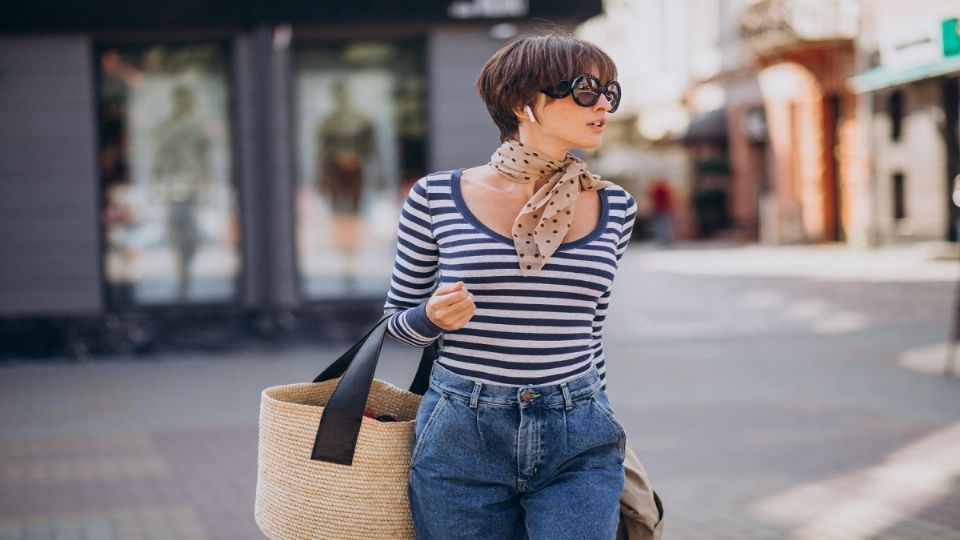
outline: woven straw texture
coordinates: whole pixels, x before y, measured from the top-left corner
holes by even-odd
[[[262,532],[272,540],[329,539],[345,540],[381,538],[414,539],[407,492],[409,464],[414,437],[414,421],[422,397],[375,378],[365,407],[376,415],[392,415],[398,422],[382,422],[363,417],[352,466],[311,460],[310,457],[323,408],[339,379],[317,383],[301,383],[267,388],[262,392],[259,426],[258,476],[255,505],[255,520]]]

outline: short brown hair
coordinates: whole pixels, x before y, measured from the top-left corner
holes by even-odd
[[[611,57],[596,45],[563,32],[553,31],[516,38],[496,52],[482,67],[476,83],[476,87],[500,133],[501,142],[516,136],[519,124],[514,111],[526,105],[533,105],[539,89],[553,85],[561,80],[567,80],[596,68],[602,83],[614,79],[618,76],[616,66]],[[554,99],[547,96],[547,104]]]

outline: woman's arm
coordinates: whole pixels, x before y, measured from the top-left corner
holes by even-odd
[[[417,347],[426,347],[443,333],[443,329],[434,324],[426,315],[426,303],[435,288],[438,268],[439,251],[432,229],[432,221],[427,190],[427,180],[424,176],[413,185],[404,203],[399,222],[395,264],[384,310],[385,314],[392,313],[387,329],[389,334],[399,341]]]

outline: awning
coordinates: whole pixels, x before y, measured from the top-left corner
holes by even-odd
[[[960,55],[941,58],[936,61],[895,69],[880,67],[875,68],[848,79],[846,84],[855,93],[865,93],[926,79],[960,73]]]
[[[682,135],[681,140],[684,144],[705,143],[721,143],[725,141],[727,137],[726,112],[725,109],[717,109],[709,112],[696,114],[691,120],[685,133]]]

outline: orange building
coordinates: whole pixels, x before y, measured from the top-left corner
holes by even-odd
[[[749,5],[741,17],[741,34],[755,58],[756,79],[762,105],[766,149],[750,141],[750,116],[760,115],[755,106],[730,107],[731,153],[740,200],[747,200],[755,192],[759,200],[760,240],[773,243],[846,241],[846,229],[858,210],[855,202],[867,189],[865,144],[857,117],[857,97],[846,88],[845,81],[856,72],[854,42],[857,26],[856,4],[822,1],[813,9],[780,0],[766,0]]]

